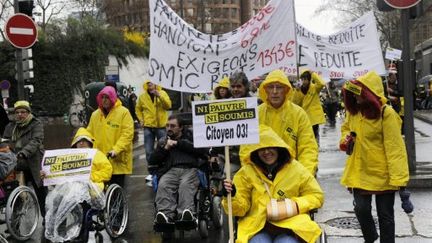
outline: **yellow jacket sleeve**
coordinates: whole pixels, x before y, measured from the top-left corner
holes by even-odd
[[[314,175],[316,171],[318,164],[318,146],[314,136],[313,131],[306,113],[303,112],[298,114],[299,123],[299,127],[297,145],[297,160],[304,166]]]
[[[321,76],[314,72],[312,74],[312,80],[315,84],[315,88],[317,93],[321,93],[319,92],[324,88],[325,84],[325,82]]]
[[[350,116],[348,112],[347,111],[345,119],[341,127],[341,137],[339,143],[340,144],[342,144],[344,141],[346,137],[346,136],[350,134],[350,130],[349,126]]]
[[[139,97],[135,107],[135,111],[138,119],[141,124],[143,124],[144,120],[144,116],[143,111],[144,103],[143,105],[144,100],[143,95],[139,95],[141,96]]]
[[[386,158],[388,162],[389,178],[390,176],[389,184],[392,186],[406,186],[408,182],[409,178],[408,169],[408,163],[406,149],[404,142],[400,134],[402,121],[397,113],[390,107],[385,107],[383,118],[383,136],[385,152]]]
[[[134,133],[134,124],[133,119],[130,113],[128,112],[124,112],[123,116],[123,120],[121,123],[121,135],[113,147],[113,150],[118,154],[124,151],[128,150],[129,147],[133,139]]]
[[[91,181],[95,183],[103,183],[110,180],[111,179],[112,171],[112,166],[110,162],[104,154],[98,150],[97,151],[92,163],[91,174]]]
[[[166,110],[170,109],[172,105],[172,103],[168,95],[165,91],[161,90],[160,92],[160,96],[159,99],[161,103],[163,109],[164,108]]]
[[[303,100],[305,96],[301,91],[302,90],[297,89],[293,89],[291,96],[291,101],[295,104],[301,107],[302,106]]]
[[[302,185],[299,187],[300,189],[299,195],[304,195],[302,196],[291,198],[297,203],[299,210],[300,214],[304,213],[308,213],[310,211],[314,209],[320,208],[323,204],[324,198],[323,192],[313,175],[305,173],[303,173],[302,178]]]
[[[248,181],[247,177],[244,173],[244,170],[239,170],[234,177],[233,182],[236,188],[236,193],[232,199],[232,212],[234,216],[243,217],[249,210],[251,205],[252,183]],[[228,198],[224,197],[222,203],[226,213],[228,213],[228,204],[227,199]]]

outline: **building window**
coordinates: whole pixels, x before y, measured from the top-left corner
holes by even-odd
[[[232,8],[231,11],[231,18],[233,19],[237,18],[237,9],[236,8]]]

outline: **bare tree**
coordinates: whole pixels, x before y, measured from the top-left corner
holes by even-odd
[[[355,1],[347,0],[325,0],[323,4],[314,12],[317,14],[323,14],[330,11],[338,12],[337,17],[333,17],[337,28],[346,27],[346,23],[349,23],[359,18],[367,12],[372,10],[376,20],[378,32],[381,34],[380,39],[383,49],[389,46],[396,48],[401,48],[401,42],[400,38],[401,34],[400,25],[400,19],[397,11],[386,12],[382,12],[377,9],[376,0],[359,0]]]
[[[63,10],[67,7],[68,3],[67,1],[61,0],[36,0],[36,6],[40,8],[42,12],[41,15],[42,17],[42,21],[40,25],[42,30],[45,32],[47,24],[48,24],[53,17],[57,16],[62,13]]]
[[[1,28],[4,26],[3,24],[10,16],[14,11],[14,5],[13,0],[0,0],[0,33],[3,40],[5,39],[5,37],[4,30]]]

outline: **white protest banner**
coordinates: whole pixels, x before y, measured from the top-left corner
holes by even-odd
[[[393,61],[398,60],[402,59],[401,58],[402,51],[400,50],[388,47],[387,49],[386,47],[385,59]]]
[[[246,144],[255,144],[259,142],[259,134],[257,110],[257,97],[248,97],[250,98],[232,99],[227,99],[208,101],[200,101],[192,102],[193,128],[194,147],[201,147],[222,146]]]
[[[95,149],[58,149],[56,150],[46,150],[43,157],[41,165],[42,170],[45,175],[44,181],[43,179],[44,186],[55,185],[63,183],[69,181],[89,181],[92,162],[97,150]]]
[[[211,92],[215,86],[224,76],[228,76],[237,71],[243,70],[249,78],[253,78],[281,67],[296,70],[296,53],[294,9],[293,0],[272,0],[251,19],[240,27],[228,33],[217,35],[211,35],[199,32],[181,18],[162,0],[150,0],[150,52],[148,73],[151,81],[165,88],[180,91],[195,93],[202,93]]]
[[[299,51],[298,49],[300,71],[305,68],[315,71],[326,78],[342,79],[353,78],[363,75],[369,71],[373,70],[382,75],[386,75],[385,67],[377,31],[375,19],[372,12],[368,12],[346,28],[334,34],[328,36],[324,36],[313,33],[297,23],[297,38],[299,45]]]

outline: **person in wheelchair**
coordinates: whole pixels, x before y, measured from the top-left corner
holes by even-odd
[[[160,140],[156,149],[151,155],[149,159],[149,165],[150,173],[156,176],[158,180],[155,202],[156,212],[155,221],[155,225],[172,224],[177,220],[181,222],[188,221],[196,221],[195,212],[194,198],[199,186],[198,170],[200,158],[206,158],[209,150],[200,148],[194,148],[193,143],[192,133],[185,128],[181,118],[174,113],[168,119],[166,127],[167,137]]]
[[[47,212],[45,237],[50,240],[59,239],[58,237],[65,238],[74,238],[63,231],[64,235],[58,232],[65,229],[58,229],[63,226],[56,225],[52,225],[52,222],[57,218],[59,213],[61,214],[58,209],[59,205],[63,205],[62,201],[69,200],[83,201],[75,203],[80,204],[84,210],[88,210],[98,200],[97,204],[104,204],[99,202],[103,197],[104,184],[110,180],[112,172],[112,166],[108,159],[101,151],[97,150],[92,162],[89,185],[78,185],[79,182],[70,182],[65,188],[59,189],[58,186],[62,187],[63,184],[57,186],[47,195]],[[86,129],[81,127],[77,131],[71,143],[71,148],[93,148],[95,140],[91,134]],[[87,201],[80,200],[87,197],[83,195],[75,195],[78,194],[86,194],[88,190],[91,200]],[[78,191],[83,188],[88,188],[86,192]],[[44,178],[45,174],[41,170],[41,177]],[[73,211],[76,210],[74,206],[69,208]],[[82,215],[86,215],[84,211]],[[80,235],[83,230],[81,229]]]
[[[260,124],[260,144],[247,145],[250,152],[249,157],[242,161],[243,165],[235,175],[233,181],[225,179],[223,188],[225,196],[230,192],[232,196],[232,209],[233,215],[238,217],[237,242],[263,243],[272,242],[315,242],[321,234],[321,230],[317,223],[311,220],[308,212],[322,206],[324,198],[322,190],[313,175],[301,164],[292,157],[293,151],[271,128]],[[228,212],[227,198],[224,197],[222,202],[224,209]]]

